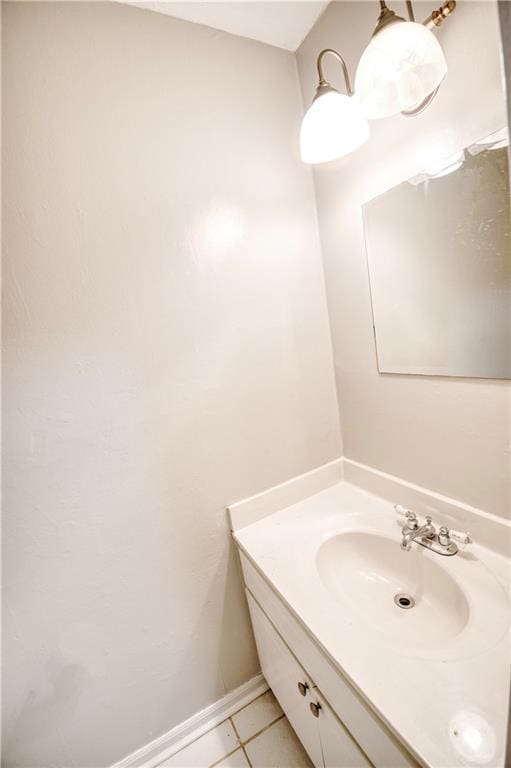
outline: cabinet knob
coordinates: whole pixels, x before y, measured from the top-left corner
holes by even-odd
[[[309,689],[309,685],[305,682],[298,682],[298,689],[301,695],[305,697],[307,694],[307,690]]]
[[[318,703],[311,702],[310,705],[310,709],[314,717],[318,718],[319,717],[319,713],[321,709],[321,705],[318,701]]]

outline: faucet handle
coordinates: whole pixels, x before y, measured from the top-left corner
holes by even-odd
[[[407,518],[408,521],[416,520],[416,514],[412,511],[399,504],[395,504],[394,508],[396,512],[399,516]]]
[[[395,510],[399,516],[406,518],[406,522],[403,531],[407,529],[412,530],[417,530],[419,526],[416,514],[412,511],[406,508],[401,505],[394,505]]]
[[[438,540],[441,546],[446,547],[450,545],[452,541],[456,541],[463,545],[467,545],[472,543],[472,539],[468,533],[459,532],[454,530],[449,530],[447,527],[443,526],[438,530]]]
[[[450,534],[450,538],[464,545],[472,544],[472,539],[469,533],[456,531],[451,529]]]

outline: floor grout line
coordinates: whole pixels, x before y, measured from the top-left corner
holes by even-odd
[[[242,745],[233,722],[230,716],[227,717],[219,723],[195,738],[183,747],[172,754],[167,756],[163,762],[177,756],[178,755],[192,745],[228,721],[230,722],[239,743],[238,744],[235,749],[221,757],[221,758],[208,768],[212,768],[225,758],[229,756],[242,746]],[[159,763],[155,768],[159,768],[164,763]]]
[[[251,702],[234,713],[208,731],[192,741],[189,746],[224,723],[229,722],[232,729],[238,742],[235,748],[221,757],[207,768],[214,768],[227,758],[235,754],[238,750],[242,751],[248,764],[249,768],[253,768],[251,761],[245,747],[249,743],[269,729],[274,725],[285,717],[284,713],[281,714],[245,740],[242,740],[234,723],[234,716],[245,709],[260,698],[265,695],[266,691]],[[183,750],[179,750],[174,756],[178,754]]]
[[[285,717],[285,713],[283,713],[280,715],[254,734],[244,741],[240,741],[243,747],[254,739],[259,736],[274,725]]]
[[[249,768],[253,768],[250,758],[246,749],[247,745],[267,731],[282,719],[285,719],[285,713],[280,714],[260,729],[244,740],[240,736],[233,718],[260,698],[269,692],[266,691],[241,708],[204,733],[197,737],[184,747],[165,759],[174,757],[205,736],[221,726],[228,722],[233,731],[237,741],[235,748],[230,751],[213,763],[207,766],[210,768],[214,768],[220,764],[224,760],[230,757],[239,750],[243,753]]]
[[[242,750],[249,767],[249,768],[253,768],[252,763],[251,763],[248,755],[243,744],[242,744],[241,748]]]
[[[229,718],[233,728],[235,734],[238,739],[240,746],[240,748],[242,751],[248,764],[249,768],[253,768],[249,758],[242,741],[237,730],[233,718],[234,715]],[[243,710],[239,709],[235,714]],[[255,702],[258,699],[254,699]]]
[[[196,742],[204,736],[217,728],[225,722],[229,721],[238,740],[239,744],[236,749],[226,754],[218,761],[207,768],[213,768],[226,757],[232,755],[237,749],[242,748],[244,753],[243,745],[244,745],[238,733],[233,720],[232,717],[250,706],[260,698],[266,694],[271,690],[269,687],[268,689],[248,703],[213,727],[191,741],[185,746],[175,752],[171,755],[165,758],[165,760],[170,759],[170,757],[174,757],[188,747]],[[246,759],[251,764],[245,752]],[[270,725],[277,721],[274,719]],[[263,729],[256,734],[262,733]]]
[[[260,698],[264,696],[269,692],[272,690],[269,687],[268,689],[261,694],[260,694],[255,698],[247,704],[246,704],[230,716],[232,717],[242,711],[256,702]]]
[[[240,743],[238,746],[237,744],[236,749],[235,749],[229,752],[213,764],[207,767],[210,768],[214,768],[219,765],[222,761],[236,753],[238,750],[243,749],[242,745]]]
[[[241,746],[242,742],[241,739],[237,730],[234,722],[233,717],[238,712],[232,714],[229,718],[229,720],[236,736]],[[237,710],[240,711],[242,710]]]
[[[213,764],[207,768],[214,768],[220,764],[224,760],[234,754],[239,750],[241,750],[244,752],[243,746],[231,715],[224,722],[228,720],[233,730],[235,735],[238,742],[235,749],[229,752]]]
[[[221,722],[225,722],[229,721],[231,727],[236,737],[238,743],[234,749],[227,753],[218,760],[207,768],[213,768],[240,749],[243,749],[242,743],[231,715],[225,720]]]

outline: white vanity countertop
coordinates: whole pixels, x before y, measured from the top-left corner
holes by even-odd
[[[400,530],[392,504],[343,481],[332,487],[237,531],[234,535],[236,541],[330,658],[389,726],[424,764],[433,768],[452,768],[456,766],[504,767],[510,679],[509,615],[510,561],[474,543],[453,557],[443,557],[413,543],[410,553],[400,549]],[[335,535],[352,531],[370,532],[395,540],[396,558],[431,558],[445,569],[463,590],[471,610],[467,629],[475,639],[477,651],[459,652],[462,633],[444,648],[414,654],[405,643],[393,641],[379,630],[375,617],[343,610],[343,605],[325,586],[318,572],[316,557],[321,544]],[[499,628],[493,643],[484,642],[484,617],[499,609],[492,623]]]

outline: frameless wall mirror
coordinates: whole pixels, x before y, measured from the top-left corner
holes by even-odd
[[[511,378],[511,235],[510,192],[507,150],[508,129],[502,129],[425,172],[389,190],[362,206],[379,372],[465,377]]]

